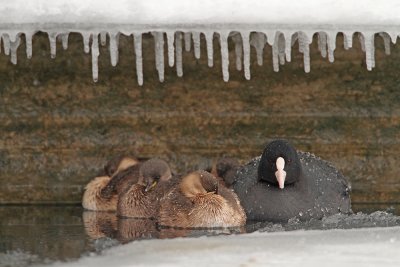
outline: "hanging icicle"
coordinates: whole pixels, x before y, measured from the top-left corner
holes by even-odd
[[[119,39],[120,33],[118,32],[110,32],[109,35],[110,39],[109,48],[111,61],[111,65],[115,67],[118,63],[119,53]]]
[[[196,59],[200,59],[200,33],[198,32],[194,32],[192,33],[194,48],[194,54]]]
[[[243,49],[242,40],[241,36],[239,32],[235,32],[231,34],[235,47],[236,63],[236,69],[239,71],[243,70],[242,69],[242,63]]]
[[[17,50],[20,44],[20,40],[21,40],[19,32],[18,34],[12,35],[13,37],[14,38],[10,39],[10,47],[11,57],[11,61],[14,65],[17,64]]]
[[[213,40],[214,32],[206,32],[205,35],[207,50],[208,65],[209,67],[213,67]]]
[[[184,34],[185,46],[185,50],[186,52],[190,52],[191,48],[191,33],[189,32],[185,32]]]
[[[327,35],[328,54],[328,56],[329,62],[333,63],[334,61],[334,51],[336,48],[336,32],[329,32]]]
[[[50,51],[51,57],[53,60],[56,56],[56,41],[57,33],[55,32],[51,32],[53,33],[49,33],[48,35],[50,46]]]
[[[174,58],[175,54],[174,47],[174,41],[175,35],[174,37],[174,32],[166,32],[167,36],[168,54],[168,62],[170,67],[173,67],[174,63]]]
[[[62,43],[62,46],[64,50],[67,50],[68,49],[68,45],[69,33],[64,33],[60,34],[60,35]]]
[[[390,55],[391,54],[391,50],[390,46],[391,38],[388,33],[380,32],[379,35],[383,39],[384,43],[385,53],[386,55]]]
[[[229,33],[225,32],[220,32],[220,38],[221,54],[222,68],[223,80],[226,82],[230,81],[229,80],[229,58],[228,43],[228,39]]]
[[[366,55],[366,62],[367,68],[370,72],[375,66],[375,58],[374,51],[375,53],[374,46],[374,34],[372,33],[363,33],[364,46]]]
[[[82,32],[81,34],[83,39],[84,51],[85,53],[89,53],[90,51],[90,44],[89,46],[90,41],[91,33],[87,32]]]
[[[92,44],[91,48],[92,58],[92,71],[93,81],[96,82],[98,81],[98,62],[99,50],[98,33],[93,33],[92,36]]]
[[[153,37],[154,35],[155,49],[155,54],[156,68],[158,72],[160,82],[163,82],[164,80],[164,37],[163,32],[152,32]]]
[[[262,66],[263,64],[263,50],[266,43],[266,39],[265,34],[260,32],[255,32],[257,33],[252,33],[250,37],[250,43],[256,50],[257,58],[257,62],[259,66]]]
[[[134,33],[134,44],[136,60],[136,70],[138,83],[141,87],[143,84],[143,69],[142,50],[142,33]]]
[[[183,40],[182,33],[180,32],[176,32],[175,36],[176,50],[176,70],[178,78],[183,76],[182,50],[182,38]]]

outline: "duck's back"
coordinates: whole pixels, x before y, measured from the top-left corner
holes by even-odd
[[[325,216],[340,212],[347,213],[351,211],[350,206],[349,190],[347,182],[341,173],[327,162],[320,159],[309,153],[298,152],[302,168],[302,174],[299,181],[282,189],[262,181],[258,181],[257,173],[260,157],[254,159],[244,166],[237,172],[234,185],[234,189],[237,194],[246,213],[248,220],[283,222],[295,217],[302,220],[319,219]]]

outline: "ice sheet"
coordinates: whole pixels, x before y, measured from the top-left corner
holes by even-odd
[[[400,244],[400,227],[391,227],[387,228],[367,228],[346,230],[306,231],[302,230],[287,232],[265,233],[256,232],[251,234],[193,238],[180,238],[165,240],[147,240],[130,243],[126,245],[111,248],[99,256],[91,256],[82,258],[76,262],[66,264],[58,263],[53,266],[71,267],[80,266],[94,267],[111,266],[212,266],[322,266],[400,266],[400,255],[398,251]]]

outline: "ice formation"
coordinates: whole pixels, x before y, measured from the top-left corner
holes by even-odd
[[[275,72],[279,71],[279,66],[291,61],[292,47],[297,43],[304,62],[304,72],[310,72],[310,45],[315,34],[317,35],[318,49],[323,57],[334,63],[337,33],[343,33],[344,49],[352,48],[353,36],[357,36],[365,54],[367,69],[372,70],[375,66],[375,36],[383,39],[386,54],[390,54],[390,42],[396,43],[400,18],[397,14],[400,4],[393,0],[377,4],[371,0],[364,1],[362,7],[355,1],[306,0],[296,4],[288,0],[272,0],[268,1],[256,0],[243,1],[231,0],[216,1],[206,0],[185,1],[181,0],[172,0],[167,3],[160,3],[155,0],[142,1],[138,0],[115,0],[111,6],[108,1],[89,0],[82,3],[78,0],[57,0],[50,2],[43,0],[30,1],[28,4],[22,0],[16,0],[9,3],[3,3],[0,9],[0,35],[4,52],[10,59],[13,64],[17,64],[17,50],[24,36],[27,58],[32,57],[32,37],[38,31],[43,31],[48,34],[51,58],[56,57],[56,43],[61,40],[63,49],[68,49],[68,38],[70,31],[82,34],[84,51],[92,55],[93,80],[98,81],[98,67],[99,45],[108,45],[112,67],[118,64],[120,35],[133,35],[134,41],[133,45],[136,56],[137,83],[143,85],[142,36],[146,33],[151,33],[154,39],[155,60],[160,82],[164,81],[164,51],[167,50],[168,67],[175,67],[179,78],[183,75],[182,59],[183,47],[186,52],[193,49],[196,60],[201,57],[201,44],[205,41],[209,68],[214,66],[214,41],[219,42],[221,53],[222,74],[224,82],[229,80],[229,42],[234,45],[235,62],[236,70],[243,71],[245,79],[250,79],[251,46],[256,50],[256,62],[261,65],[266,61],[271,63]],[[264,59],[264,49],[272,49],[272,60]],[[311,15],[309,10],[319,10]],[[283,9],[286,12],[275,12]]]

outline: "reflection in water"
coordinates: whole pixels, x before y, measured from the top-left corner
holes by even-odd
[[[186,229],[164,228],[158,227],[155,220],[126,218],[118,218],[114,213],[104,212],[83,211],[80,206],[0,206],[0,267],[11,266],[27,266],[37,263],[47,263],[57,261],[66,261],[73,260],[90,253],[98,253],[112,246],[137,240],[157,238],[192,237],[237,234],[246,232],[261,231],[273,232],[278,231],[287,231],[299,229],[332,229],[341,228],[346,229],[364,227],[380,227],[400,225],[400,218],[392,214],[400,214],[400,205],[353,205],[353,210],[357,212],[362,211],[367,213],[357,213],[349,216],[337,215],[331,216],[322,220],[316,220],[304,223],[294,219],[285,224],[275,224],[263,222],[248,222],[247,227],[227,229]],[[376,210],[385,210],[376,212]]]

